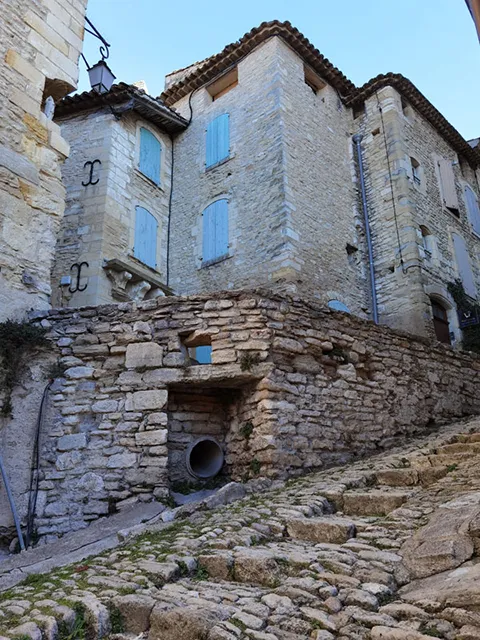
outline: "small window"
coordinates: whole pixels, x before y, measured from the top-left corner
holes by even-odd
[[[152,132],[143,127],[140,130],[140,142],[139,165],[139,171],[155,183],[160,186],[161,149],[161,144]]]
[[[218,261],[228,255],[228,201],[225,199],[220,199],[210,205],[204,210],[202,215],[203,221],[203,246],[202,261],[203,265]]]
[[[134,251],[134,257],[145,264],[152,268],[156,268],[157,236],[158,223],[153,215],[143,207],[137,206],[136,209],[135,232]]]
[[[212,364],[212,345],[201,345],[193,347],[188,347],[188,355],[190,360],[190,364],[194,365],[197,364]]]
[[[315,94],[319,91],[327,86],[326,84],[317,74],[310,66],[304,65],[304,81],[311,89]]]
[[[412,156],[410,159],[411,164],[412,178],[414,183],[418,185],[422,184],[421,183],[420,170],[420,165],[418,161],[414,158]]]
[[[234,69],[223,75],[219,78],[206,87],[207,91],[211,96],[213,101],[218,99],[236,86],[238,85],[238,69],[236,66]]]
[[[414,117],[413,116],[413,109],[409,103],[402,97],[401,98],[401,103],[402,111],[405,117],[410,118]]]
[[[224,114],[219,116],[208,125],[206,136],[206,168],[211,167],[230,157],[229,124],[229,114]]]
[[[478,201],[477,197],[475,193],[471,187],[467,185],[465,188],[465,197],[469,216],[472,227],[475,232],[480,236],[480,210]]]
[[[424,251],[425,259],[429,261],[432,259],[433,251],[433,238],[429,230],[424,226],[420,226],[420,230],[422,235],[422,244]]]
[[[365,115],[365,103],[363,103],[354,107],[353,108],[353,119],[356,119],[364,115]]]
[[[333,310],[337,311],[341,311],[347,313],[351,313],[349,309],[345,304],[338,300],[333,299],[335,300],[330,300],[328,303],[328,307]]]

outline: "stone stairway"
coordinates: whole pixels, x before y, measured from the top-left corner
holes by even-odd
[[[349,465],[281,483],[258,480],[256,494],[209,511],[187,504],[174,514],[178,517],[167,527],[154,526],[118,548],[41,575],[30,575],[26,581],[0,594],[0,637],[63,640],[109,637],[125,640],[141,637],[163,640],[272,640],[317,639],[427,640],[433,637],[449,640],[471,640],[480,638],[480,564],[475,564],[480,545],[480,419],[444,428],[428,439],[419,439],[398,450]]]

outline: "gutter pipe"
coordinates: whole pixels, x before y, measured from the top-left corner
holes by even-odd
[[[374,324],[379,324],[378,310],[376,292],[376,286],[374,269],[373,248],[371,236],[367,201],[365,183],[364,169],[363,164],[361,144],[363,137],[361,134],[355,134],[352,139],[355,144],[356,151],[358,162],[361,192],[365,231],[366,235],[368,255],[370,282],[372,301],[372,313]]]
[[[21,550],[24,551],[25,549],[25,545],[21,529],[19,520],[9,482],[4,465],[0,454],[0,471],[6,491],[13,517]]]

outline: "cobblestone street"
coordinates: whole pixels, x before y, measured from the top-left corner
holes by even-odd
[[[243,486],[232,482],[203,503],[185,505],[161,515],[173,522],[154,525],[116,549],[46,574],[32,575],[0,596],[1,635],[10,638],[91,638],[109,636],[128,638],[144,634],[153,639],[264,640],[291,640],[295,638],[416,640],[434,637],[450,640],[472,640],[480,637],[480,582],[474,556],[480,541],[480,421],[476,419],[441,429],[438,435],[412,442],[410,446],[353,464],[282,483],[260,479],[249,482],[247,497]]]

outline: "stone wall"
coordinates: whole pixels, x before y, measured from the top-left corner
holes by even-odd
[[[238,63],[238,85],[214,101],[204,86],[191,96],[192,120],[188,129],[175,140],[175,169],[172,208],[171,259],[171,285],[176,293],[185,294],[251,286],[253,276],[257,285],[267,283],[275,279],[274,273],[283,261],[282,250],[286,242],[284,182],[285,174],[282,123],[282,110],[281,41],[274,37]],[[211,202],[220,197],[227,197],[229,210],[229,243],[228,256],[225,260],[209,266],[202,267],[202,212]],[[225,113],[230,115],[230,159],[206,170],[206,127],[215,117]],[[186,118],[190,117],[189,96],[173,106]]]
[[[313,295],[325,304],[332,299],[340,300],[356,315],[364,316],[369,311],[368,288],[366,283],[365,248],[361,211],[357,210],[357,197],[351,139],[354,129],[351,109],[346,109],[335,90],[327,85],[315,92],[305,81],[304,62],[286,45],[280,40],[283,92],[282,99],[284,127],[285,181],[286,200],[285,209],[285,241],[288,245],[286,272],[299,293]]]
[[[246,291],[182,298],[169,298],[75,310],[54,310],[46,313],[42,323],[49,326],[66,374],[54,382],[42,431],[40,492],[37,522],[40,535],[55,535],[84,526],[91,520],[136,501],[165,498],[172,481],[186,480],[182,459],[187,445],[200,435],[212,435],[224,445],[226,459],[225,474],[239,480],[253,475],[282,476],[324,467],[390,447],[392,443],[451,419],[480,412],[479,376],[480,360],[472,355],[329,310],[307,299],[286,297],[259,291]],[[14,433],[32,428],[34,413],[24,414],[20,387],[13,398],[14,416],[3,428],[11,474]],[[185,340],[212,344],[212,364],[190,365],[184,345]],[[40,391],[46,383],[40,372],[43,357],[31,360],[30,387]],[[16,487],[16,499],[24,516],[28,484]],[[14,472],[27,480],[28,474],[16,460]],[[2,511],[2,526],[9,526],[9,514]]]
[[[134,113],[126,113],[117,121],[109,109],[78,113],[58,120],[63,134],[71,147],[71,153],[63,168],[62,174],[67,193],[66,211],[58,239],[55,263],[52,276],[54,291],[54,305],[71,307],[102,304],[130,298],[142,299],[153,294],[154,287],[147,288],[140,286],[135,290],[135,278],[129,280],[124,277],[125,270],[109,271],[104,270],[105,261],[119,259],[141,270],[146,278],[165,279],[166,272],[168,209],[171,179],[171,141],[169,136]],[[142,206],[154,216],[158,223],[157,252],[157,267],[154,271],[133,257],[136,206]],[[161,142],[161,185],[156,185],[138,170],[140,126],[151,129]],[[71,265],[87,261],[89,266],[83,266],[80,287],[85,289],[71,293],[68,285],[60,286],[61,277],[71,275],[74,289],[76,268],[72,272]],[[93,185],[84,186],[89,180],[90,167],[84,164],[99,159],[101,164],[96,164],[93,171]]]
[[[59,127],[43,113],[45,99],[49,96],[58,99],[76,88],[78,74],[78,59],[82,46],[84,31],[84,19],[87,0],[43,0],[34,4],[23,0],[3,1],[0,26],[0,186],[0,321],[10,317],[19,317],[32,308],[45,308],[49,305],[50,287],[50,272],[54,252],[56,236],[64,209],[65,194],[60,175],[60,164],[68,154],[68,145],[61,135]]]
[[[464,187],[467,182],[479,195],[480,191],[477,175],[464,159],[459,159],[455,152],[430,124],[405,102],[394,88],[386,87],[365,103],[365,114],[358,118],[357,127],[364,136],[362,143],[367,183],[367,194],[371,219],[380,321],[421,335],[433,335],[433,328],[430,296],[436,296],[448,310],[450,327],[456,341],[461,341],[455,305],[447,290],[447,284],[460,276],[453,249],[452,232],[461,235],[466,243],[470,258],[470,262],[478,287],[480,283],[479,260],[480,240],[473,231],[465,206]],[[452,163],[459,204],[459,218],[444,207],[440,195],[439,177],[436,160],[440,156]],[[425,254],[420,226],[426,227],[431,234],[433,249],[431,257]],[[420,184],[415,183],[412,175],[411,156],[419,163]],[[390,178],[385,142],[387,146],[391,174]]]

